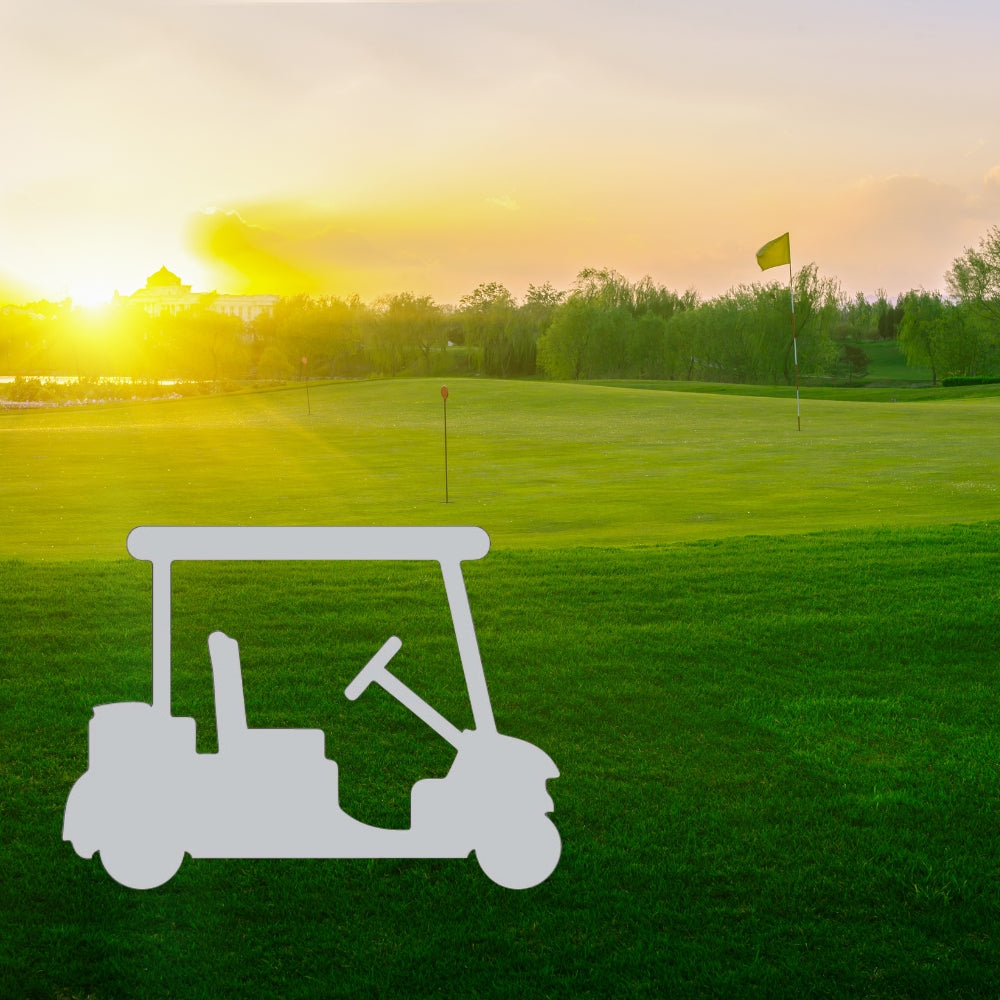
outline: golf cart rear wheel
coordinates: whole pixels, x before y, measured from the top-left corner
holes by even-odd
[[[183,849],[161,847],[154,849],[130,843],[106,845],[100,849],[101,860],[107,872],[114,880],[127,887],[135,889],[149,889],[157,887],[169,881],[179,869],[184,857]]]
[[[476,847],[476,856],[481,868],[491,880],[508,889],[526,889],[542,883],[554,870],[561,854],[561,838],[557,829],[547,816],[533,822],[520,829],[499,829],[492,831],[490,836]]]

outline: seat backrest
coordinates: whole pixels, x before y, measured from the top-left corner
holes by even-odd
[[[208,642],[213,672],[218,740],[218,748],[220,753],[234,746],[247,731],[245,704],[238,642],[219,630],[209,636]]]

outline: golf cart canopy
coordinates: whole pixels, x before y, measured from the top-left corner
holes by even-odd
[[[186,560],[424,560],[451,562],[482,558],[489,550],[489,537],[481,528],[469,526],[447,527],[384,527],[304,526],[286,527],[182,526],[141,526],[128,535],[127,548],[132,557],[157,563]]]

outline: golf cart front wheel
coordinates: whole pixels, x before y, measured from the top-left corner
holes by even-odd
[[[185,853],[183,849],[161,847],[155,851],[133,843],[120,843],[103,846],[100,851],[101,860],[105,869],[114,880],[129,888],[138,889],[149,889],[157,887],[170,880],[180,868]]]
[[[481,868],[491,880],[508,889],[528,889],[543,882],[554,870],[561,854],[561,838],[557,829],[547,816],[520,829],[514,830],[500,828],[491,832],[491,836],[476,848],[476,856]]]

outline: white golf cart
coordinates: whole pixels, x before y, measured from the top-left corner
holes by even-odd
[[[487,533],[472,527],[136,527],[126,543],[132,556],[152,562],[152,703],[130,702],[97,706],[89,725],[89,768],[70,791],[62,833],[86,859],[98,851],[111,877],[132,888],[153,888],[171,879],[188,853],[194,858],[339,858],[468,857],[473,850],[485,874],[503,887],[523,889],[544,881],[556,867],[561,851],[561,837],[547,814],[554,808],[545,783],[559,773],[550,757],[534,745],[497,732],[460,565],[462,560],[482,558],[490,548]],[[171,563],[181,560],[428,560],[440,563],[475,727],[461,732],[386,668],[402,643],[390,636],[345,689],[353,701],[372,683],[380,685],[455,747],[456,756],[446,777],[418,780],[411,792],[411,827],[389,830],[357,821],[339,807],[337,762],[326,758],[324,730],[248,728],[237,641],[217,631],[208,637],[217,715],[218,753],[197,753],[194,718],[171,715]]]

